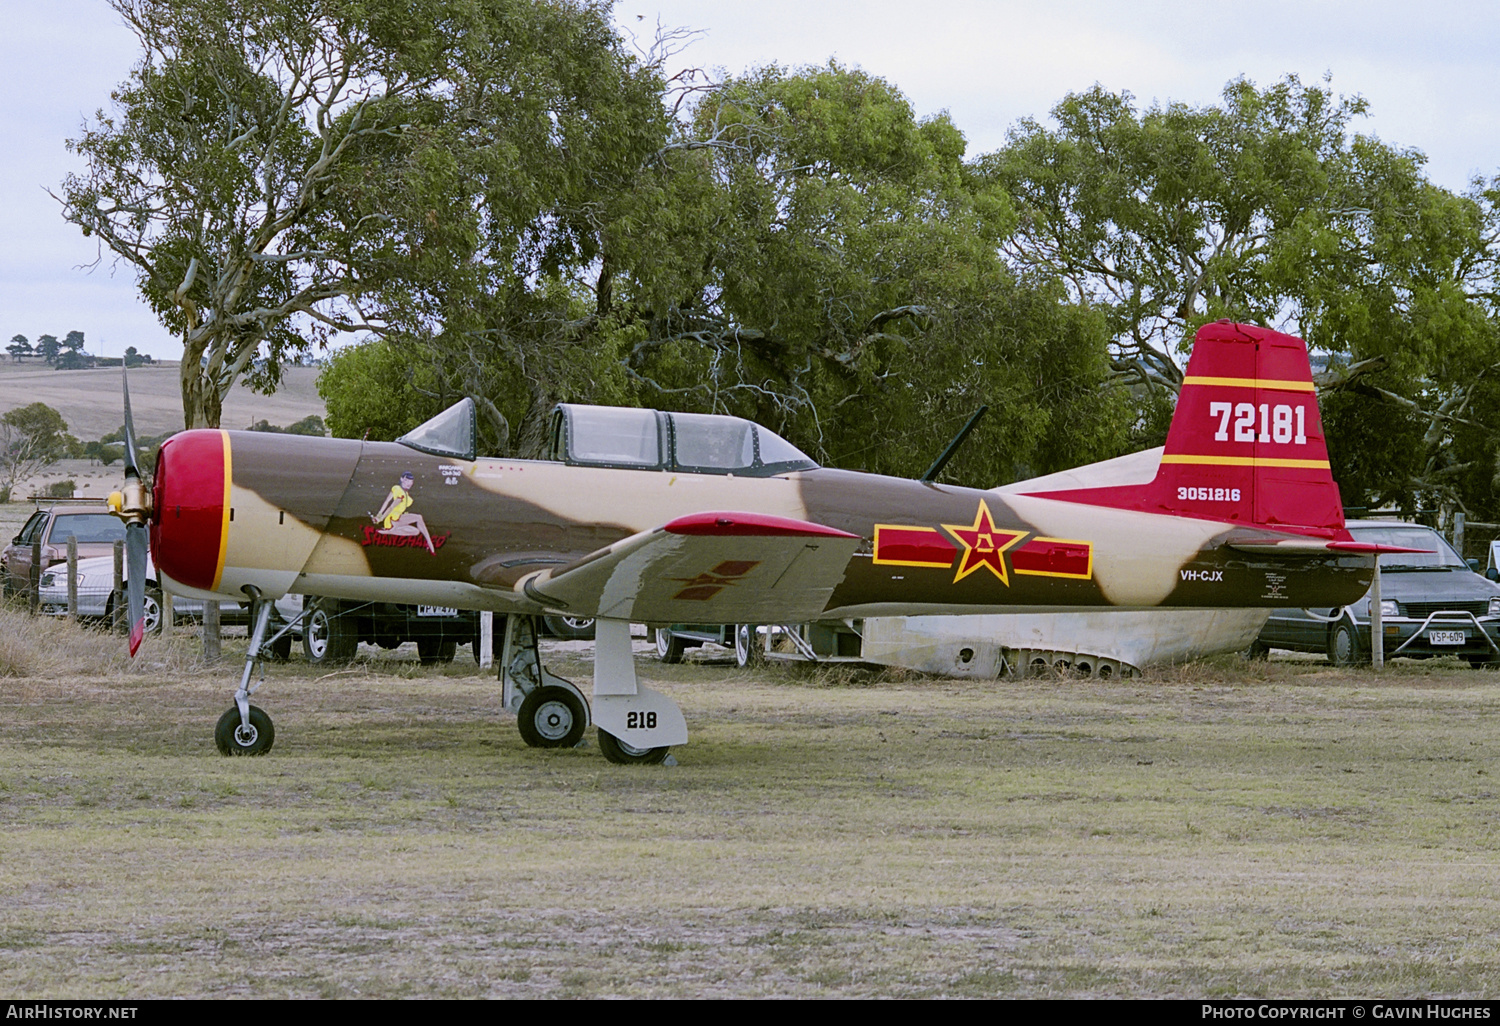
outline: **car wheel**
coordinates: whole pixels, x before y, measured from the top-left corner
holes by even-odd
[[[1268,659],[1270,650],[1268,646],[1257,637],[1249,646],[1244,653],[1244,657],[1248,660],[1253,661],[1263,661]]]
[[[675,636],[668,628],[656,628],[656,649],[659,660],[665,664],[681,663],[686,647],[685,641]]]
[[[595,636],[594,618],[551,615],[543,617],[545,629],[551,636],[562,639],[581,640],[592,640]]]
[[[1327,654],[1330,662],[1335,666],[1346,667],[1360,665],[1368,661],[1368,655],[1364,651],[1355,627],[1347,620],[1341,620],[1333,629],[1329,637]]]
[[[351,629],[351,625],[340,616],[337,604],[320,601],[305,623],[303,637],[304,654],[310,663],[325,665],[344,663],[352,660],[358,648],[358,639]]]
[[[162,594],[159,588],[149,585],[144,593],[143,604],[144,631],[149,634],[160,630],[162,619]]]
[[[456,657],[457,639],[436,637],[417,638],[416,642],[420,661],[422,665],[431,665],[450,662]]]
[[[736,663],[740,668],[745,668],[762,660],[763,652],[759,645],[760,637],[755,625],[741,624],[735,627],[734,642],[734,648]]]
[[[288,632],[269,644],[262,647],[262,656],[272,661],[281,662],[289,661],[293,640],[292,634]],[[273,633],[285,625],[271,625],[268,629],[268,633]]]

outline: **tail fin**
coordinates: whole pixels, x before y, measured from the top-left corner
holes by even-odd
[[[1331,473],[1306,347],[1301,339],[1258,327],[1222,321],[1204,326],[1198,331],[1157,474],[1151,483],[1032,494],[1048,498],[1325,536],[1343,533],[1342,501]]]

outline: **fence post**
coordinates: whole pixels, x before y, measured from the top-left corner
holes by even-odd
[[[110,629],[118,633],[123,629],[126,613],[124,606],[126,600],[124,586],[124,539],[117,539],[113,544],[113,570],[112,595],[110,604],[111,614]]]
[[[1465,550],[1465,539],[1466,517],[1463,512],[1455,512],[1453,519],[1453,544],[1461,559],[1467,562]]]
[[[160,596],[159,606],[160,612],[160,621],[157,632],[164,637],[170,633],[174,623],[173,597],[170,593],[162,592]]]
[[[220,604],[216,599],[204,603],[202,630],[203,657],[206,663],[216,662],[221,658]]]
[[[41,574],[42,546],[39,538],[33,541],[31,565],[29,572],[29,613],[34,616],[38,613],[40,580]]]
[[[490,611],[481,611],[479,615],[479,630],[477,658],[478,664],[481,669],[486,669],[493,665],[494,660],[493,643],[493,629],[494,613]]]
[[[77,565],[78,560],[77,543],[76,535],[69,535],[67,543],[67,617],[69,621],[76,622],[78,618]]]
[[[1382,669],[1384,664],[1384,641],[1383,618],[1381,607],[1381,579],[1378,556],[1377,555],[1370,593],[1371,665],[1376,670]]]

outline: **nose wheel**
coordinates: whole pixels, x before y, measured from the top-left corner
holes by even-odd
[[[274,726],[269,716],[261,708],[251,705],[249,709],[248,723],[243,722],[239,706],[233,706],[220,717],[215,729],[215,743],[221,754],[227,756],[237,755],[252,756],[265,754],[273,747],[275,734]]]
[[[234,705],[219,718],[214,731],[216,747],[223,756],[257,756],[269,752],[274,744],[275,732],[271,718],[259,707],[249,704],[249,698],[264,680],[263,669],[260,683],[251,684],[251,677],[263,658],[285,658],[288,652],[292,630],[305,619],[309,611],[305,609],[293,623],[284,625],[274,636],[267,637],[273,605],[270,601],[262,600],[257,590],[246,587],[252,603],[253,627],[245,664],[239,686],[234,695]]]

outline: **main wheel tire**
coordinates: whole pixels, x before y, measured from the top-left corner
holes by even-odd
[[[555,638],[571,640],[592,640],[595,636],[595,623],[593,618],[549,615],[543,618],[546,632]]]
[[[349,628],[347,622],[337,615],[338,609],[321,603],[309,614],[304,626],[303,649],[308,662],[320,665],[329,665],[346,663],[353,659],[358,647],[358,638]]]
[[[656,649],[658,658],[661,662],[671,664],[680,663],[687,646],[683,639],[677,637],[668,628],[656,628]]]
[[[220,717],[215,729],[215,743],[221,754],[227,756],[239,755],[248,756],[263,755],[270,751],[274,743],[275,733],[271,718],[260,707],[250,706],[248,729],[243,726],[238,708],[234,705]]]
[[[1330,663],[1338,667],[1350,667],[1360,665],[1367,661],[1368,657],[1364,651],[1354,625],[1347,620],[1343,620],[1336,624],[1330,634],[1328,644],[1328,656]]]
[[[452,662],[455,657],[457,646],[457,640],[452,638],[432,637],[417,638],[417,644],[419,659],[422,665],[434,665],[440,663]]]
[[[657,765],[663,763],[670,751],[670,746],[642,749],[633,747],[601,729],[598,733],[600,749],[605,758],[612,763],[627,765]]]
[[[740,624],[735,627],[734,642],[734,650],[737,667],[746,668],[763,660],[763,651],[758,643],[761,639],[755,625]]]
[[[1268,659],[1270,650],[1268,646],[1258,638],[1251,642],[1244,655],[1247,660],[1254,661],[1264,661]]]
[[[576,694],[566,688],[555,686],[545,686],[534,689],[523,701],[518,714],[518,728],[522,738],[528,746],[536,748],[572,748],[581,741],[587,724],[587,714],[583,703]]]

